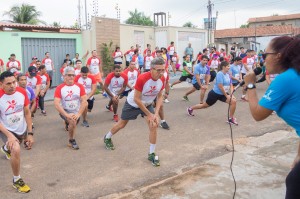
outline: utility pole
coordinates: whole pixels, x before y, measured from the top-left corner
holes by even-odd
[[[212,43],[211,42],[212,25],[212,7],[215,5],[211,3],[211,0],[208,0],[208,7],[207,5],[208,13],[208,44]]]
[[[81,2],[82,1],[78,0],[78,26],[81,30]]]
[[[87,31],[88,27],[88,19],[87,6],[87,0],[85,0],[85,28]]]

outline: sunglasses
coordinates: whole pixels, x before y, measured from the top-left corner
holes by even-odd
[[[75,74],[67,74],[68,77],[75,77]]]
[[[267,55],[272,54],[278,54],[274,52],[272,53],[266,53],[268,52],[262,54],[262,58],[265,60],[267,56]]]

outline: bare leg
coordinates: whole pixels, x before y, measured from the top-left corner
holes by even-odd
[[[14,176],[19,176],[20,174],[20,145],[19,143],[15,143],[12,148],[11,151],[11,156],[10,160],[12,171]]]

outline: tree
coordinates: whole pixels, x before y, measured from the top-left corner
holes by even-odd
[[[11,8],[8,12],[4,12],[3,16],[4,15],[7,15],[12,19],[11,22],[18,23],[36,25],[40,23],[45,24],[47,24],[46,23],[38,18],[41,16],[41,12],[37,11],[35,6],[30,5],[25,3],[24,3],[20,6],[18,6],[16,5],[12,7]]]
[[[113,42],[111,41],[108,43],[103,43],[100,45],[101,53],[101,58],[103,69],[105,76],[112,71],[112,66],[114,66],[114,58],[113,60],[112,55],[114,51],[113,46]]]
[[[127,24],[141,25],[148,26],[153,26],[154,24],[154,23],[150,18],[149,16],[144,16],[146,15],[142,12],[138,12],[138,10],[136,9],[133,11],[129,11],[130,17],[124,22]]]
[[[242,28],[249,28],[249,24],[243,24],[239,27]]]
[[[62,27],[60,23],[61,22],[57,22],[55,21],[51,24],[49,25],[51,26],[60,28],[58,27]]]
[[[193,22],[188,21],[190,22],[186,22],[183,26],[183,27],[196,28],[197,26],[193,24],[191,23]]]

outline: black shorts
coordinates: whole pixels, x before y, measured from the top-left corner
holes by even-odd
[[[114,64],[117,65],[122,65],[122,62],[120,62],[114,61]]]
[[[231,84],[235,87],[240,83],[238,82],[234,83]]]
[[[21,144],[22,142],[27,136],[27,132],[26,131],[21,135],[19,135],[15,133],[10,131],[19,141]],[[0,137],[5,145],[7,141],[8,140],[6,136],[6,135],[3,134],[5,133],[0,132]]]
[[[182,82],[187,80],[185,79],[189,79],[188,78],[192,80],[193,76],[194,75],[189,74],[188,76],[181,76],[179,80],[180,81]]]
[[[64,120],[66,124],[69,124],[67,118],[66,119],[63,115],[59,114],[62,119]],[[77,125],[79,123],[80,119],[80,117],[79,117],[76,123]]]
[[[242,73],[242,79],[244,79],[244,76],[247,74],[243,73]]]
[[[145,113],[139,108],[134,107],[130,105],[127,101],[127,99],[123,107],[121,117],[122,120],[134,120],[138,117],[137,116],[141,114],[143,118],[144,115],[145,117]],[[154,113],[154,110],[152,105],[150,105],[146,107],[151,113]]]
[[[215,93],[212,89],[208,94],[206,101],[206,103],[210,106],[212,106],[214,104],[219,100],[223,102],[226,102],[227,99],[226,96]]]
[[[193,87],[197,90],[200,90],[201,87],[198,83],[197,81],[194,85],[193,83]]]
[[[93,108],[95,98],[93,97],[94,98],[90,99],[87,100],[88,104],[88,110],[92,110]]]
[[[125,91],[121,94],[123,98],[123,96],[126,96],[127,97],[129,93],[129,92],[133,91],[131,89],[126,91]]]
[[[173,55],[169,55],[170,59],[171,61],[173,56]]]
[[[127,68],[130,64],[130,61],[126,61],[126,66]]]

